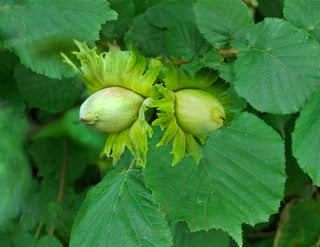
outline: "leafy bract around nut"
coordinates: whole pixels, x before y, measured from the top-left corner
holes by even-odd
[[[110,47],[109,51],[98,54],[95,48],[89,49],[85,43],[75,41],[79,49],[79,52],[74,52],[81,64],[79,68],[67,57],[63,54],[66,63],[70,64],[81,77],[92,95],[88,99],[81,108],[81,117],[90,124],[94,123],[96,128],[109,133],[105,149],[107,156],[113,158],[113,164],[117,162],[127,146],[136,159],[139,166],[144,167],[146,162],[147,144],[147,134],[152,135],[152,129],[145,119],[145,112],[152,103],[153,85],[159,73],[161,63],[155,59],[147,59],[136,51],[121,51],[118,47],[114,46]],[[114,95],[120,92],[125,93],[118,97]],[[124,100],[128,95],[129,101]],[[110,89],[105,91],[97,92],[105,89]],[[104,103],[105,98],[109,99]],[[116,105],[119,103],[123,105]]]
[[[158,145],[167,145],[173,138],[173,148],[171,152],[174,156],[172,164],[176,164],[184,157],[192,155],[198,164],[201,157],[198,146],[195,137],[204,145],[207,133],[220,127],[224,124],[224,121],[229,122],[231,114],[226,109],[231,108],[232,104],[225,92],[229,87],[221,81],[216,81],[219,75],[211,70],[200,70],[193,77],[179,68],[169,64],[163,69],[163,79],[165,87],[157,84],[158,99],[153,102],[153,105],[158,108],[158,119],[153,122],[153,125],[159,125],[162,129],[166,129],[163,137]]]

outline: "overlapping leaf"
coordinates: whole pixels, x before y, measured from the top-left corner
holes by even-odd
[[[301,27],[305,29],[310,33],[315,36],[315,37],[320,43],[320,1],[316,0],[292,0],[288,1],[285,1],[284,14],[285,18],[291,22],[298,27]]]
[[[163,205],[166,209],[170,220],[175,221],[187,220],[191,231],[195,231],[203,229],[207,230],[213,227],[225,230],[241,245],[241,223],[247,223],[253,225],[262,221],[267,221],[269,215],[277,212],[280,201],[283,195],[285,178],[284,170],[285,166],[283,141],[275,131],[261,120],[247,113],[242,113],[232,122],[231,127],[221,128],[212,132],[203,149],[203,157],[198,167],[192,159],[185,159],[173,167],[171,165],[171,157],[168,153],[169,148],[155,148],[153,144],[157,142],[158,137],[154,133],[154,138],[150,141],[149,160],[144,171],[146,183],[154,192],[155,201]]]
[[[122,171],[118,169],[109,174],[95,187],[89,192],[76,219],[72,230],[70,244],[71,247],[103,246],[123,247],[142,246],[159,246],[163,247],[167,246],[171,246],[172,242],[169,229],[165,221],[163,212],[160,212],[158,206],[153,203],[151,192],[145,186],[141,174],[134,170]]]
[[[204,36],[208,42],[212,44],[214,47],[218,47],[222,48],[228,46],[230,42],[237,41],[241,42],[243,38],[246,34],[248,29],[250,29],[253,25],[253,20],[249,16],[249,12],[245,5],[242,1],[234,0],[226,0],[222,1],[218,0],[198,0],[195,4],[195,13],[197,25],[200,31]]]
[[[312,179],[314,184],[320,185],[320,175],[319,171],[320,155],[320,131],[319,133],[320,125],[320,92],[313,94],[310,100],[306,103],[301,112],[301,113],[296,122],[295,129],[292,136],[292,146],[293,154],[297,159],[299,164],[303,171],[307,173]]]
[[[51,79],[43,75],[37,74],[28,69],[21,65],[17,67],[15,73],[15,77],[17,81],[19,90],[25,100],[30,108],[34,107],[39,108],[43,110],[56,113],[64,110],[72,105],[76,101],[79,96],[81,87],[78,79],[74,78],[62,79]]]
[[[239,58],[235,65],[236,78],[235,87],[240,96],[244,97],[253,107],[260,111],[278,114],[285,114],[297,112],[311,95],[315,91],[320,89],[320,45],[309,35],[305,31],[296,28],[286,21],[278,19],[266,19],[255,26],[255,31],[248,36],[249,43],[247,48],[242,50],[238,54]]]
[[[108,2],[104,0],[91,1],[83,0],[72,0],[64,1],[60,0],[44,1],[25,0],[25,1],[4,0],[0,2],[0,44],[5,47],[15,52],[20,58],[23,64],[35,71],[46,75],[53,78],[59,78],[72,75],[72,70],[65,64],[61,60],[60,52],[67,53],[75,48],[71,40],[76,39],[93,43],[94,40],[98,39],[101,25],[108,20],[114,20],[116,17],[116,13],[108,7]]]

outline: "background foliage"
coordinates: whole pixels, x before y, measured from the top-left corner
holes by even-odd
[[[241,245],[250,247],[277,246],[320,246],[319,186],[320,182],[320,0],[314,0],[126,0],[70,0],[66,1],[14,0],[1,0],[0,6],[0,246],[36,247],[87,246],[214,246],[225,247]],[[146,168],[142,171],[132,166],[132,156],[126,151],[116,166],[102,154],[105,136],[84,126],[78,119],[79,107],[88,95],[87,89],[67,64],[62,62],[61,51],[71,57],[71,51],[75,50],[73,39],[87,42],[89,46],[97,46],[99,51],[106,51],[110,43],[115,43],[125,50],[137,48],[150,57],[157,57],[165,63],[171,61],[192,75],[201,68],[207,67],[219,72],[220,78],[230,87],[229,92],[233,102],[235,115],[231,125],[212,132],[201,150],[203,156],[198,167],[192,158],[185,158],[175,166],[171,166],[171,147],[156,147],[163,134],[157,127],[150,142]]]

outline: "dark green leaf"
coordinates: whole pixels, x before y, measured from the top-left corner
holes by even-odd
[[[72,105],[76,101],[79,96],[81,87],[78,78],[61,79],[63,80],[55,79],[51,79],[43,75],[37,74],[33,72],[25,67],[20,65],[21,66],[17,66],[15,73],[15,77],[18,83],[18,87],[20,92],[25,100],[28,104],[30,108],[34,107],[39,108],[43,110],[56,113],[64,110]]]
[[[112,42],[113,38],[118,38],[124,35],[128,28],[128,26],[134,16],[135,12],[133,0],[109,0],[110,4],[110,7],[117,12],[118,16],[117,20],[113,21],[107,21],[102,27],[102,29],[100,33],[102,38],[110,42]]]
[[[212,44],[212,46],[222,48],[229,45],[229,43],[234,41],[238,42],[241,41],[247,32],[247,29],[250,29],[253,25],[253,20],[249,16],[249,12],[245,5],[242,1],[236,0],[198,0],[195,4],[195,14],[198,28],[208,42]]]
[[[188,22],[180,22],[180,23],[169,27],[165,33],[166,41],[166,45],[171,57],[176,58],[181,58],[185,61],[191,61],[195,56],[207,51],[209,45],[202,37],[194,23]]]
[[[194,232],[190,232],[185,222],[180,222],[171,226],[171,229],[173,237],[173,247],[228,247],[230,242],[230,237],[224,232],[220,230],[212,229],[207,232],[205,231]]]
[[[167,52],[165,44],[165,37],[164,30],[158,28],[153,26],[148,22],[146,21],[145,17],[142,13],[141,15],[135,17],[129,27],[129,32],[125,36],[125,41],[127,45],[136,47],[141,50],[149,56],[155,56],[162,55],[167,56]]]
[[[172,2],[168,1],[157,5],[150,8],[145,12],[145,17],[146,19],[150,24],[155,26],[159,28],[167,28],[178,23],[186,21],[187,22],[194,22],[195,16],[194,18],[194,13],[191,4],[186,2],[187,1],[176,2]]]
[[[28,160],[25,154],[23,147],[25,139],[25,133],[27,125],[25,120],[10,107],[6,107],[1,104],[0,105],[0,163],[0,230],[6,229],[11,220],[19,215],[30,192],[33,186],[33,183],[31,171]]]
[[[13,51],[20,57],[22,63],[36,72],[44,74],[54,78],[60,78],[64,76],[70,76],[74,73],[69,66],[62,62],[61,52],[67,53],[74,49],[73,39],[85,41],[92,44],[94,40],[98,39],[98,35],[102,24],[109,20],[114,20],[116,17],[116,13],[108,7],[108,2],[104,0],[91,1],[83,0],[73,0],[63,1],[59,0],[43,1],[26,0],[22,1],[8,0],[2,0],[0,4],[0,44],[5,47]]]
[[[289,1],[285,1],[284,11],[284,15],[286,19],[294,24],[295,26],[300,27],[305,29],[311,34],[320,42],[320,1],[316,0],[291,0]]]
[[[275,241],[273,246],[278,247],[292,247],[299,246],[303,247],[318,246],[319,242],[320,230],[320,217],[319,210],[320,202],[306,201],[304,202],[293,202],[287,205],[284,209],[281,214],[280,226],[278,229]]]
[[[247,223],[253,225],[259,222],[267,221],[269,215],[277,212],[283,194],[285,178],[284,169],[285,165],[283,141],[275,131],[261,120],[247,113],[243,113],[233,120],[230,127],[217,129],[211,133],[203,150],[203,157],[198,167],[192,159],[186,159],[172,168],[171,163],[172,155],[168,153],[169,148],[161,147],[155,148],[158,136],[150,141],[149,160],[144,171],[146,183],[154,192],[155,201],[166,207],[169,218],[174,222],[184,220],[188,222],[191,231],[207,230],[213,227],[227,231],[240,245],[241,241],[241,223]]]
[[[134,170],[122,171],[122,169],[117,169],[110,173],[95,187],[88,193],[79,213],[76,218],[71,234],[70,247],[105,246],[120,247],[145,246],[171,246],[172,242],[169,229],[164,219],[164,213],[159,211],[159,207],[153,204],[151,192],[145,187],[142,176],[139,172]]]
[[[55,237],[50,235],[47,235],[43,237],[37,242],[36,247],[63,247],[62,243],[56,238]]]
[[[311,98],[305,105],[302,110],[300,115],[297,119],[295,129],[292,136],[292,146],[293,154],[297,159],[299,164],[303,171],[309,175],[312,179],[314,184],[320,185],[320,175],[319,171],[320,153],[320,144],[319,146],[320,134],[319,130],[320,128],[320,92],[316,92]]]
[[[304,31],[296,28],[286,21],[278,19],[264,19],[266,20],[256,25],[255,31],[248,36],[249,44],[248,48],[239,51],[238,55],[239,57],[235,65],[236,78],[235,87],[240,96],[244,97],[253,107],[262,112],[268,112],[276,114],[285,114],[297,112],[314,91],[320,89],[320,45],[310,36]]]
[[[281,18],[283,15],[282,11],[283,9],[284,0],[258,0],[259,5],[258,10],[260,14],[264,17],[276,17]]]

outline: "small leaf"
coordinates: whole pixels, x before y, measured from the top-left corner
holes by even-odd
[[[62,52],[69,53],[74,47],[72,40],[75,39],[86,41],[92,44],[94,40],[98,39],[98,35],[102,24],[109,20],[114,20],[116,17],[116,13],[108,7],[108,2],[104,0],[91,1],[83,0],[73,0],[63,1],[59,0],[45,1],[37,1],[29,0],[21,1],[5,0],[0,2],[0,44],[6,48],[8,48],[19,56],[23,64],[29,67],[34,71],[41,73],[53,78],[69,77],[73,75],[73,71],[62,61],[60,54]]]
[[[191,231],[206,230],[213,228],[221,229],[227,232],[240,244],[242,243],[241,224],[246,223],[251,225],[268,220],[269,215],[277,212],[284,192],[285,175],[284,171],[285,167],[283,140],[272,128],[256,117],[247,113],[243,113],[233,120],[230,127],[221,128],[211,132],[206,144],[203,149],[203,157],[200,162],[199,166],[195,166],[193,161],[189,158],[172,167],[170,162],[171,156],[168,152],[169,148],[161,147],[155,148],[154,145],[158,140],[160,133],[154,129],[154,135],[150,142],[147,165],[144,171],[146,183],[154,192],[155,201],[165,207],[170,220],[174,222],[186,220]]]
[[[99,184],[89,191],[78,215],[75,220],[71,235],[70,247],[107,246],[120,247],[145,246],[171,246],[172,242],[169,229],[165,221],[163,212],[160,212],[159,208],[153,202],[151,192],[145,186],[141,174],[135,170],[130,170],[123,172],[122,169],[116,169],[105,177]]]
[[[285,18],[299,28],[303,28],[311,34],[320,42],[320,1],[316,0],[292,0],[288,1],[285,1],[284,14]]]
[[[195,4],[195,14],[198,28],[205,38],[212,46],[222,48],[229,45],[230,42],[237,41],[241,41],[245,35],[248,29],[253,26],[253,20],[249,16],[249,12],[245,5],[242,1],[236,0],[198,0]]]
[[[299,117],[296,122],[295,129],[292,135],[292,148],[293,154],[297,159],[299,164],[303,171],[309,175],[313,181],[313,183],[319,186],[320,184],[319,161],[320,163],[320,131],[319,133],[320,125],[320,92],[316,92],[311,98],[305,105],[302,109]]]
[[[304,30],[298,29],[293,26],[288,22],[278,19],[266,19],[256,25],[255,31],[248,36],[249,46],[245,49],[239,51],[238,56],[239,58],[235,65],[235,70],[237,79],[234,83],[237,92],[243,97],[255,108],[260,111],[278,114],[287,114],[297,112],[314,91],[320,90],[320,45],[309,35]]]

